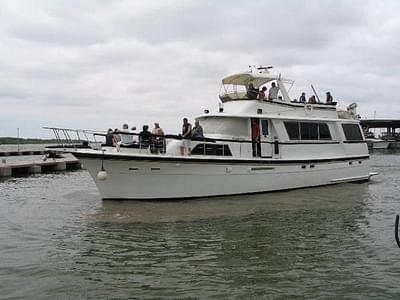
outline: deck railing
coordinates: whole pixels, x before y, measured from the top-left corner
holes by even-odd
[[[49,146],[46,148],[61,148],[67,152],[72,149],[90,148],[99,150],[105,147],[109,147],[114,148],[117,152],[132,148],[148,150],[153,154],[166,154],[167,143],[173,140],[183,140],[184,138],[180,135],[174,135],[170,134],[164,135],[157,135],[151,134],[151,139],[144,141],[140,139],[140,133],[129,132],[131,133],[119,131],[112,134],[136,136],[137,140],[130,144],[124,144],[120,143],[110,144],[105,143],[107,134],[106,131],[97,131],[81,129],[76,129],[53,127],[43,127],[44,129],[51,130],[56,138],[58,145]],[[192,143],[191,147],[192,151],[196,145],[200,144],[202,149],[202,155],[232,156],[232,145],[239,145],[238,153],[241,157],[243,153],[243,145],[253,143],[253,141],[245,139],[227,139],[219,138],[197,137],[193,137],[189,139]],[[260,144],[275,144],[274,142],[264,141],[259,141]],[[211,154],[214,150],[216,154]]]

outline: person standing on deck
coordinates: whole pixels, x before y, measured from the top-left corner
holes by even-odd
[[[143,129],[139,134],[139,142],[140,148],[147,148],[149,147],[151,143],[152,137],[151,133],[148,130],[149,126],[147,125],[143,125],[142,129]]]
[[[203,137],[203,129],[198,120],[195,120],[195,125],[192,130],[192,137],[195,138],[199,138]]]
[[[121,143],[121,144],[125,145],[129,145],[133,143],[133,135],[129,134],[132,132],[129,130],[129,126],[126,122],[125,124],[123,124],[122,128],[119,132]]]
[[[330,92],[326,92],[326,104],[333,104],[333,98]]]
[[[304,103],[306,103],[306,93],[304,92],[303,91],[299,99],[299,102]]]
[[[279,87],[278,86],[277,87],[275,82],[272,82],[271,87],[269,90],[269,94],[268,98],[270,101],[278,98]]]
[[[258,96],[258,100],[263,101],[265,98],[267,89],[265,86],[259,91]]]
[[[247,92],[246,95],[248,98],[249,99],[257,99],[258,94],[259,92],[258,88],[255,88],[253,84],[253,83],[250,82],[247,88]]]
[[[105,137],[105,146],[113,146],[113,136],[114,138],[113,130],[110,128],[109,128]]]
[[[251,133],[252,145],[253,157],[261,157],[261,151],[260,128],[259,119],[253,118],[251,120]]]
[[[192,136],[192,125],[189,123],[187,118],[184,118],[183,120],[182,131],[182,137],[183,137],[181,149],[181,155],[190,155],[191,150],[190,147],[190,140]]]
[[[165,152],[165,142],[164,133],[163,129],[158,125],[160,124],[156,122],[155,124],[154,122],[154,128],[152,132],[153,136],[154,151],[159,152],[159,151],[163,153]]]

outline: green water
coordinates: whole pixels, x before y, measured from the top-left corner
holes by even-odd
[[[378,153],[371,156],[372,169],[381,173],[368,183],[338,185],[334,186],[246,196],[163,202],[103,202],[86,171],[42,175],[0,181],[0,299],[249,299],[400,299],[400,251],[394,240],[394,216],[399,213],[400,153]]]

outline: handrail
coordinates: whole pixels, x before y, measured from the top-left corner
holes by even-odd
[[[100,130],[94,131],[96,130],[80,129],[70,128],[56,127],[52,127],[44,126],[41,128],[45,129],[56,130],[64,130],[76,132],[96,133],[106,132],[107,131]]]
[[[133,132],[113,131],[112,134],[136,136],[136,137],[132,143],[126,144],[121,143],[121,142],[109,144],[104,139],[107,135],[106,131],[101,131],[78,129],[55,127],[44,127],[42,128],[52,130],[57,140],[57,146],[49,146],[49,148],[63,148],[63,151],[68,151],[68,149],[78,149],[82,148],[102,149],[102,147],[106,146],[114,148],[119,153],[122,149],[135,148],[143,150],[153,154],[166,154],[167,150],[167,140],[186,140],[196,142],[189,147],[192,149],[199,144],[203,146],[204,155],[206,155],[208,147],[222,146],[222,148],[218,148],[222,156],[229,155],[225,148],[227,143],[239,143],[240,152],[242,155],[242,144],[249,144],[253,142],[249,139],[239,138],[221,138],[199,137],[184,138],[182,135],[176,135],[172,134],[160,135],[149,133],[146,140],[141,140],[141,133]],[[268,141],[259,141],[262,143],[272,143]],[[95,139],[100,135],[101,139]]]
[[[152,138],[153,137],[158,137],[166,139],[170,139],[181,140],[185,139],[193,141],[199,141],[215,143],[216,142],[225,142],[246,143],[252,143],[253,141],[249,139],[235,139],[219,138],[199,137],[183,138],[183,136],[181,135],[168,134],[164,135],[150,134]],[[63,141],[58,132],[58,131],[62,131],[65,136],[65,132],[71,132],[77,133],[80,132],[84,133],[87,141],[89,140],[87,134],[92,134],[94,138],[96,136],[100,136],[107,137],[106,131],[100,131],[80,129],[76,129],[55,127],[42,127],[45,129],[50,129],[54,131],[57,140]],[[124,132],[120,131],[114,132],[113,133],[117,134],[121,134],[135,136],[140,136],[140,133],[130,132]],[[66,135],[66,139],[70,144],[73,140],[68,133]],[[261,143],[271,143],[273,142],[267,141],[261,141]]]

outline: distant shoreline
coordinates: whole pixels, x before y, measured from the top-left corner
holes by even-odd
[[[23,138],[5,137],[0,137],[0,144],[57,144],[57,140],[55,139],[49,139],[29,138]]]

